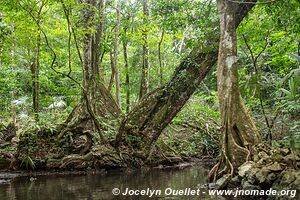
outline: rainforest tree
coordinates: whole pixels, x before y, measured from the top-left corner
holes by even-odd
[[[243,163],[252,159],[253,145],[259,143],[260,139],[260,135],[249,113],[244,104],[240,94],[238,76],[237,51],[236,23],[234,10],[237,10],[238,3],[223,0],[219,0],[218,3],[220,26],[221,30],[219,51],[218,56],[218,68],[217,72],[218,90],[218,94],[220,107],[221,119],[222,146],[221,151],[221,157],[218,163],[214,167],[211,172],[211,176],[215,179],[227,173],[232,176],[235,170]]]

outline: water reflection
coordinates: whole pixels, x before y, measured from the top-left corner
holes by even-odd
[[[89,175],[81,176],[77,175],[55,176],[38,176],[36,180],[30,182],[30,177],[21,177],[16,179],[9,184],[0,185],[0,199],[3,200],[57,200],[103,200],[146,199],[202,199],[206,200],[211,199],[224,199],[220,197],[211,197],[206,194],[201,194],[201,196],[165,196],[164,192],[166,188],[179,189],[183,189],[187,188],[196,189],[198,185],[204,184],[207,176],[207,170],[197,166],[181,170],[171,169],[165,170],[153,169],[145,171],[146,170],[141,170],[128,173],[129,172],[113,172],[103,175]],[[150,198],[147,196],[116,196],[112,195],[112,188],[118,188],[123,192],[125,192],[126,188],[138,190],[146,189],[148,188],[162,191],[162,195]]]

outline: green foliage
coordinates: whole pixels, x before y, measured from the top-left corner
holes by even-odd
[[[288,82],[288,90],[283,88],[281,88],[281,90],[285,95],[285,97],[287,100],[296,101],[299,99],[299,84],[300,76],[298,77],[291,77]]]
[[[34,162],[31,158],[31,157],[27,155],[28,156],[24,156],[24,158],[21,158],[21,162],[20,166],[23,167],[25,167],[27,169],[35,169],[36,167],[35,163]]]
[[[288,136],[284,137],[282,141],[281,141],[283,145],[287,148],[292,148],[290,149],[300,151],[300,122],[298,121],[296,121],[292,124],[291,124],[289,132],[291,133]]]
[[[36,150],[37,142],[37,135],[35,131],[37,130],[33,127],[30,127],[29,129],[20,136],[20,146],[25,147],[26,147],[26,148],[28,155]],[[33,128],[35,129],[32,129]]]
[[[253,110],[263,134],[271,130],[274,136],[273,140],[280,140],[284,137],[289,137],[295,133],[295,129],[292,128],[299,118],[300,109],[299,98],[299,76],[297,75],[299,71],[299,33],[300,29],[299,24],[299,2],[294,0],[289,1],[279,1],[268,6],[260,5],[255,6],[252,13],[244,20],[238,30],[238,45],[239,63],[241,67],[239,71],[240,79],[241,94],[249,107]],[[279,126],[286,127],[286,131],[282,132]]]
[[[204,93],[200,93],[194,96],[190,99],[188,103],[176,117],[175,117],[166,134],[167,138],[166,140],[168,144],[172,146],[175,150],[184,155],[195,156],[209,156],[214,157],[218,155],[219,142],[219,119],[220,115],[217,109],[217,96],[216,92],[211,92],[212,95],[208,97]]]
[[[28,129],[27,132],[23,133],[20,137],[19,149],[21,149],[21,151],[19,154],[19,158],[17,158],[21,161],[20,165],[21,167],[25,167],[27,169],[34,169],[35,167],[35,163],[32,159],[34,153],[37,149],[37,134],[32,130]]]
[[[48,112],[47,107],[53,102],[53,98],[59,96],[65,96],[69,112],[75,106],[80,97],[80,88],[66,77],[56,74],[50,67],[53,60],[53,55],[49,46],[56,52],[56,59],[53,67],[58,71],[68,74],[70,61],[72,69],[72,77],[81,83],[82,77],[82,68],[76,47],[76,42],[81,52],[82,42],[85,32],[80,14],[87,5],[73,1],[64,1],[66,7],[69,11],[70,22],[76,36],[77,42],[71,35],[70,46],[71,55],[68,54],[68,42],[69,36],[67,20],[60,1],[40,1],[38,4],[35,0],[15,1],[3,0],[1,4],[0,29],[0,64],[3,69],[0,73],[0,90],[1,94],[7,94],[0,98],[0,113],[8,118],[11,110],[11,102],[24,96],[28,97],[26,104],[22,109],[18,109],[18,114],[25,113],[31,117],[33,115],[31,95],[32,89],[32,79],[30,73],[30,67],[35,57],[39,28],[28,11],[32,11],[33,17],[37,17],[37,13],[42,3],[46,3],[40,17],[40,27],[45,33],[49,44],[46,43],[46,38],[41,34],[41,47],[39,80],[40,86],[40,108],[42,115],[46,116]],[[200,37],[206,37],[209,33],[210,25],[217,22],[216,7],[213,2],[183,0],[181,1],[154,1],[150,3],[150,16],[145,25],[142,21],[144,17],[141,3],[137,1],[121,1],[121,25],[119,47],[119,59],[122,102],[125,106],[125,94],[127,90],[131,91],[131,97],[130,102],[135,103],[139,92],[140,68],[142,64],[141,53],[141,46],[143,42],[143,31],[147,29],[149,33],[148,41],[150,51],[149,58],[150,62],[149,81],[151,90],[157,88],[160,84],[158,53],[158,45],[162,31],[166,31],[161,46],[163,74],[163,81],[168,80],[182,57],[188,53],[193,46],[199,45]],[[116,1],[107,2],[105,10],[105,28],[100,47],[104,54],[101,65],[104,71],[104,81],[106,86],[110,80],[111,65],[109,54],[113,47],[114,33],[116,14],[115,9]],[[127,71],[130,77],[130,88],[125,87],[125,74],[122,42],[126,40],[129,67]],[[97,12],[94,21],[100,17]]]
[[[114,139],[116,135],[118,130],[117,131],[117,127],[119,127],[119,121],[117,120],[110,120],[109,123],[106,119],[100,118],[98,118],[98,122],[100,123],[104,130],[103,132],[104,136],[112,140]]]

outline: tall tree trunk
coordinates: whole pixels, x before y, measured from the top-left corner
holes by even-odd
[[[115,61],[114,56],[112,51],[110,51],[110,55],[111,71],[111,76],[109,81],[108,90],[110,93],[111,91],[114,83],[115,77]]]
[[[94,41],[94,47],[93,47],[95,52],[94,53],[95,55],[93,59],[93,65],[96,67],[98,78],[103,84],[104,82],[104,69],[101,65],[101,60],[100,58],[101,54],[104,54],[102,47],[103,36],[105,19],[104,10],[105,12],[105,6],[106,0],[100,0],[97,6],[99,18],[98,21],[97,30],[95,34]]]
[[[140,99],[148,92],[149,88],[149,58],[148,39],[148,27],[149,9],[148,0],[143,0],[143,15],[144,13],[143,20],[143,26],[144,24],[143,33],[143,56],[142,71],[141,75],[140,92],[139,97]]]
[[[16,39],[14,38],[13,40],[11,53],[12,61],[12,70],[14,74],[14,81],[16,80]],[[11,111],[12,117],[11,115],[12,119],[12,123],[15,124],[16,124],[16,106],[14,102],[12,105]],[[12,93],[12,100],[15,100],[16,96],[16,85],[14,82],[13,86]],[[13,35],[15,31],[14,29],[14,25],[12,25],[12,31]]]
[[[40,5],[38,9],[34,13],[32,9],[29,11],[19,3],[20,7],[21,7],[26,10],[36,24],[37,26],[37,34],[36,41],[34,49],[34,59],[33,57],[32,62],[30,65],[31,76],[32,84],[32,104],[35,121],[38,122],[39,120],[39,86],[39,80],[40,60],[41,36],[42,31],[41,29],[42,11],[46,3],[47,2],[41,1],[39,5]],[[34,15],[37,14],[36,16]]]
[[[122,108],[121,102],[120,87],[120,79],[118,63],[118,50],[120,26],[120,11],[121,7],[120,5],[120,1],[118,0],[117,3],[116,14],[117,12],[117,18],[115,34],[114,43],[114,56],[115,72],[116,90],[116,100],[118,105],[121,110]]]
[[[40,60],[40,54],[41,38],[40,33],[38,33],[36,46],[35,53],[34,61],[32,63],[30,68],[31,72],[32,84],[32,101],[34,117],[36,122],[40,121],[39,120],[39,78]]]
[[[123,42],[122,40],[123,46],[124,61],[125,65],[124,64],[125,72],[125,77],[126,75],[125,79],[126,91],[126,113],[128,113],[130,108],[130,83],[129,72],[128,63],[127,46],[127,39],[126,28],[124,31]]]
[[[248,110],[246,109],[240,94],[238,78],[237,51],[237,41],[235,19],[235,11],[238,4],[225,0],[219,0],[218,2],[219,16],[221,32],[218,59],[218,66],[217,75],[218,89],[219,105],[221,116],[221,125],[222,139],[221,156],[218,163],[213,168],[210,173],[210,177],[215,180],[225,174],[229,174],[232,176],[238,167],[244,162],[252,159],[252,148],[260,139],[260,135],[252,119]]]
[[[172,120],[191,96],[196,89],[217,60],[219,40],[219,33],[215,32],[211,37],[209,41],[207,41],[206,50],[202,50],[201,48],[195,48],[179,65],[176,69],[170,81],[164,85],[164,86],[149,93],[139,102],[123,120],[120,125],[119,131],[116,138],[116,145],[120,147],[120,143],[128,143],[125,138],[129,135],[132,135],[136,137],[139,137],[141,142],[138,145],[137,149],[142,149],[147,156],[152,145],[158,138],[163,130]],[[242,20],[253,6],[253,4],[245,4],[243,3],[238,5],[234,11],[236,14],[234,15],[235,19],[235,27],[237,27]],[[242,2],[256,2],[256,0],[245,0]]]
[[[95,46],[93,39],[93,35],[90,29],[93,25],[93,21],[95,16],[95,12],[94,9],[96,2],[95,0],[87,0],[86,3],[87,3],[87,7],[83,17],[84,17],[84,26],[85,32],[83,42],[83,73],[84,77],[83,81],[83,85],[88,94],[88,96],[93,96],[95,93],[94,88],[95,90],[95,77],[96,75],[95,70],[95,66],[92,65],[96,62],[94,62],[94,52],[92,47],[96,47]]]
[[[158,46],[158,50],[159,66],[159,72],[160,86],[164,85],[163,84],[163,65],[162,56],[161,47],[163,42],[165,31],[163,30],[161,34],[161,36]]]

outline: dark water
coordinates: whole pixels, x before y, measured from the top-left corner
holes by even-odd
[[[201,189],[200,195],[165,195],[165,188],[170,188],[174,191],[187,188],[196,189],[201,185],[206,183],[207,172],[208,171],[198,166],[192,167],[180,170],[176,169],[160,169],[142,170],[131,172],[112,172],[102,175],[89,174],[87,175],[68,175],[60,176],[54,175],[40,176],[36,176],[36,180],[30,180],[30,177],[21,177],[13,179],[9,184],[0,184],[0,200],[73,200],[99,200],[148,199],[158,199],[162,200],[167,199],[201,199],[205,200],[212,199],[222,199],[224,198],[213,196],[209,197],[205,189]],[[137,190],[145,190],[149,188],[156,191],[156,196],[150,198],[149,195],[141,195],[137,196],[131,195],[113,195],[111,191],[115,188],[119,188],[121,192],[125,192],[127,188]],[[161,194],[158,193],[160,189]]]

